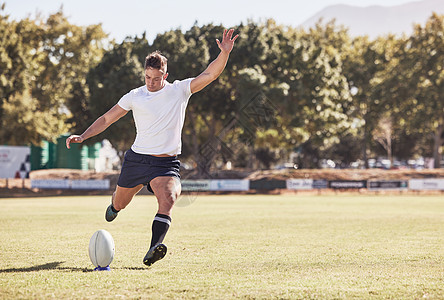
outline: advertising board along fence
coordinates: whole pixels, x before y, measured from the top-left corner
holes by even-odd
[[[444,178],[426,178],[422,179],[410,179],[409,182],[409,189],[418,191],[423,190],[423,191],[427,190],[429,191],[433,190],[444,191]]]
[[[240,191],[263,191],[281,189],[285,189],[294,191],[303,190],[311,190],[332,189],[337,191],[342,190],[357,190],[366,189],[369,191],[404,191],[408,190],[419,191],[444,191],[444,178],[425,178],[423,179],[397,180],[346,180],[302,179],[272,180],[261,179],[252,181],[243,179],[181,180],[182,191],[189,192],[210,191],[242,192]],[[61,189],[84,190],[110,190],[110,179],[98,180],[83,180],[61,179],[31,179],[31,188],[44,189]]]
[[[63,189],[86,190],[110,190],[110,179],[100,180],[81,180],[59,179],[31,179],[31,188],[46,189]]]
[[[405,190],[408,190],[408,181],[406,180],[383,180],[377,181],[371,180],[373,181],[368,181],[368,182],[367,186],[370,191],[384,191],[392,190],[390,191],[397,190],[401,191]]]

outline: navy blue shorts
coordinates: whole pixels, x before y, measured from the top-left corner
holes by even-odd
[[[158,157],[150,155],[136,153],[130,148],[125,154],[124,160],[119,178],[117,184],[119,187],[131,188],[140,184],[147,185],[147,189],[151,192],[153,192],[150,186],[150,181],[156,177],[163,176],[176,177],[180,179],[179,168],[180,170],[180,162],[177,156],[169,157]]]

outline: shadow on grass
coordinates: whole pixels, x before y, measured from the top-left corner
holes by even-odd
[[[93,271],[92,269],[73,267],[60,267],[60,265],[65,262],[52,262],[50,263],[24,268],[16,268],[4,269],[0,269],[0,273],[5,273],[26,272],[31,272],[47,270],[61,270],[70,271],[72,272],[77,271],[88,272]]]
[[[125,267],[121,268],[117,268],[115,269],[124,270],[133,270],[138,271],[145,270],[149,270],[149,268],[145,267]]]
[[[52,262],[50,263],[24,268],[18,268],[0,269],[0,273],[12,273],[27,272],[31,272],[49,270],[57,270],[75,272],[94,272],[93,268],[66,267],[64,267],[59,266],[65,262]],[[118,270],[146,270],[149,268],[139,267],[126,267],[122,268],[115,268]],[[113,269],[112,267],[111,270]]]

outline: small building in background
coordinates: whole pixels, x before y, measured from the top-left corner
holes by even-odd
[[[31,145],[31,170],[49,169],[56,168],[90,170],[96,170],[96,161],[98,160],[101,147],[102,149],[101,143],[96,143],[92,145],[76,144],[71,144],[71,148],[67,150],[65,140],[70,135],[63,135],[58,138],[56,143],[45,141],[39,146]]]

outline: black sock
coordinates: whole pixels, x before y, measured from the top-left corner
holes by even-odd
[[[152,236],[150,248],[151,248],[156,245],[162,243],[165,236],[169,228],[171,223],[171,219],[169,216],[161,214],[156,214],[156,215],[152,224]]]
[[[111,205],[111,209],[114,213],[118,213],[119,211],[120,210],[116,210],[113,205],[112,203]]]

